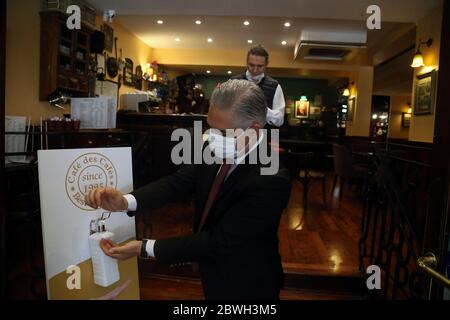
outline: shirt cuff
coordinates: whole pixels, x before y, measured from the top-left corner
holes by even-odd
[[[136,211],[137,207],[137,201],[135,197],[131,194],[130,194],[123,195],[127,201],[128,205],[127,211]]]
[[[273,110],[269,108],[267,110],[267,114],[266,119],[269,124],[279,127],[283,125],[284,119],[284,114],[282,113],[278,110]]]
[[[149,239],[146,244],[146,251],[149,257],[155,258],[154,251],[154,247],[156,240],[150,239]]]

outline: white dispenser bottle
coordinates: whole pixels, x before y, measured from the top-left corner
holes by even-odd
[[[113,233],[105,230],[105,225],[104,220],[97,221],[93,220],[91,223],[91,234],[89,238],[89,243],[92,260],[94,280],[94,283],[98,285],[103,287],[107,287],[116,282],[120,279],[117,260],[106,255],[104,253],[100,247],[100,239],[112,239],[114,235]],[[97,231],[92,230],[92,223],[95,222]]]

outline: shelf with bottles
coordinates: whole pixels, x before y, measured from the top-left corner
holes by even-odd
[[[59,57],[59,69],[62,70],[69,72],[73,71],[72,70],[72,61],[71,56],[68,56],[64,54],[60,54]]]
[[[63,39],[61,39],[59,46],[59,53],[64,55],[71,56],[72,50],[72,44],[71,40]]]
[[[87,50],[85,48],[81,47],[77,47],[76,51],[75,52],[75,58],[79,61],[81,61],[86,62],[87,58]]]
[[[387,137],[388,131],[389,121],[389,117],[387,112],[377,112],[379,113],[374,113],[372,114],[371,127],[371,136],[375,138],[383,138]]]
[[[90,37],[93,31],[87,26],[83,24],[81,28],[72,30],[67,28],[67,16],[58,12],[41,12],[41,27],[40,34],[41,42],[46,46],[41,46],[40,55],[40,63],[41,69],[40,76],[39,101],[48,101],[49,97],[55,92],[70,89],[70,92],[75,92],[80,96],[88,96],[87,76],[90,58]]]
[[[371,122],[373,127],[387,127],[388,125],[388,120],[389,117],[387,112],[382,112],[380,113],[374,113],[372,116],[372,120]]]
[[[75,64],[75,73],[81,75],[85,75],[87,73],[86,62],[82,61],[77,61]]]

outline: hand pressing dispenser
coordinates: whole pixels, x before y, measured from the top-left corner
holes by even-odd
[[[90,251],[92,259],[94,282],[96,284],[103,287],[107,287],[116,282],[120,279],[117,260],[106,255],[105,255],[100,246],[100,241],[103,239],[108,239],[113,240],[114,235],[111,231],[106,231],[105,222],[107,218],[103,218],[103,213],[100,219],[91,220],[89,241]]]

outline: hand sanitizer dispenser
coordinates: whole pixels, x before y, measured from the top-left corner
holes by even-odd
[[[106,231],[105,223],[105,219],[101,218],[96,220],[91,220],[91,234],[89,237],[89,243],[93,269],[94,283],[103,287],[107,287],[116,282],[120,279],[117,260],[106,255],[102,250],[100,246],[100,240],[105,239],[113,239],[114,235],[111,231]]]

